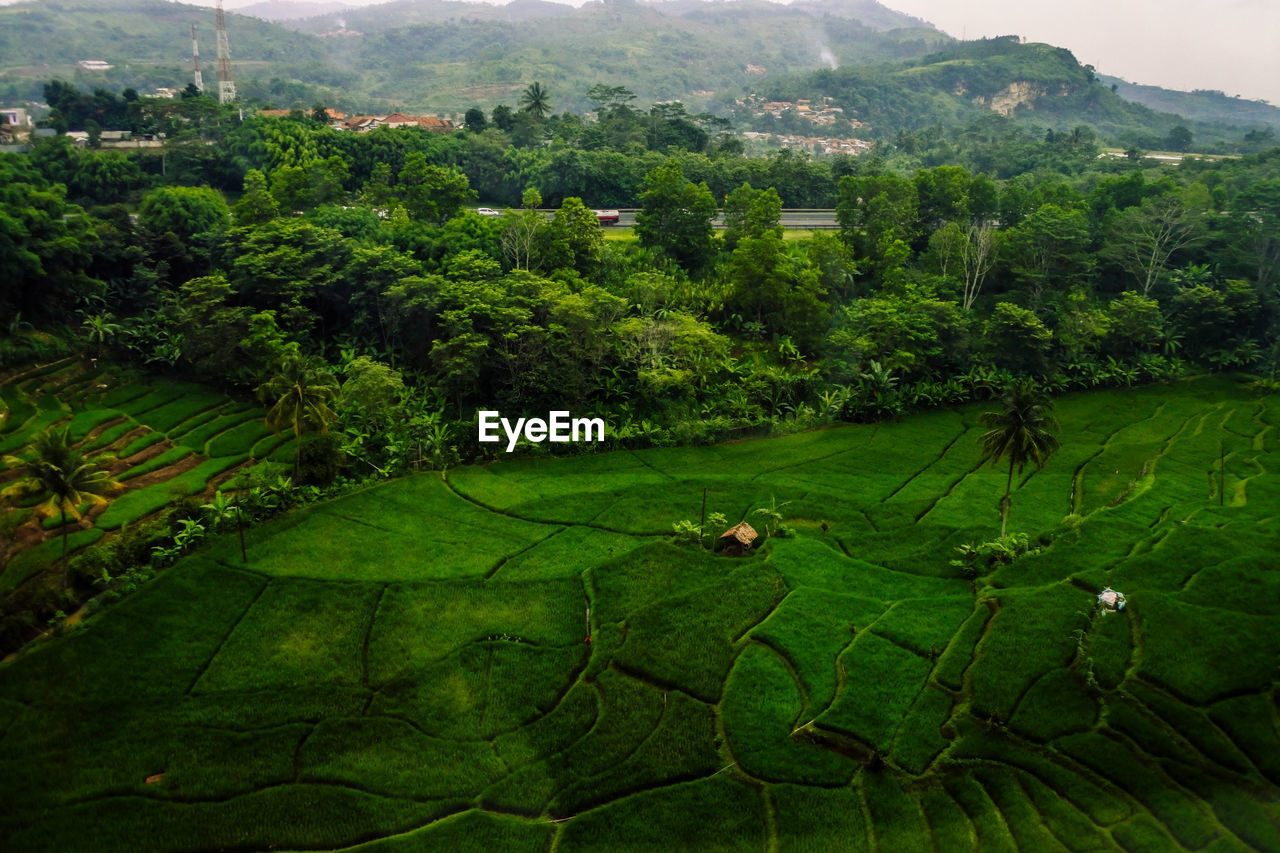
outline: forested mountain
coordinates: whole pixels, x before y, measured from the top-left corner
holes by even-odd
[[[450,112],[514,101],[523,87],[538,79],[554,93],[554,110],[587,108],[586,91],[596,84],[625,85],[646,101],[676,99],[701,107],[717,92],[753,87],[766,76],[840,64],[877,62],[920,55],[948,40],[942,33],[872,2],[833,0],[786,7],[768,2],[593,3],[581,8],[529,0],[507,6],[421,0],[328,14],[283,26],[228,12],[228,26],[233,63],[242,94],[284,106],[322,101],[349,111],[373,112],[398,108]],[[39,83],[52,77],[75,78],[83,85],[180,87],[190,80],[190,23],[201,26],[206,65],[213,56],[213,12],[207,8],[152,0],[69,0],[58,4],[26,3],[0,8],[0,95],[7,100],[39,99]],[[102,75],[76,72],[76,61],[102,58],[116,67]],[[66,45],[53,55],[49,45]]]
[[[582,17],[602,8],[613,10],[643,8],[660,15],[678,29],[682,21],[696,21],[709,19],[731,20],[750,29],[756,39],[768,34],[758,29],[758,22],[802,18],[821,21],[826,18],[854,20],[874,30],[884,32],[896,29],[933,28],[921,20],[889,9],[874,0],[815,0],[784,5],[766,0],[734,0],[730,2],[712,2],[708,0],[658,0],[652,3],[633,0],[594,0],[577,8],[549,0],[516,0],[502,5],[464,0],[392,0],[385,3],[333,12],[318,6],[312,16],[303,16],[290,11],[288,26],[307,32],[322,33],[340,26],[368,34],[415,25],[465,20],[525,21],[549,18]],[[241,14],[258,14],[256,5],[239,10]],[[280,16],[258,15],[271,20],[286,20]]]
[[[280,22],[313,17],[323,14],[333,13],[353,8],[350,4],[339,2],[306,2],[306,0],[264,0],[234,9],[237,14],[255,17],[270,21]]]
[[[1155,86],[1134,84],[1118,78],[1100,75],[1100,79],[1126,100],[1141,104],[1157,111],[1179,114],[1189,119],[1199,121],[1270,126],[1280,133],[1280,109],[1266,102],[1229,96],[1220,91],[1198,90],[1191,92],[1174,91]]]
[[[128,85],[143,90],[159,86],[179,88],[192,81],[190,27],[196,23],[203,43],[207,79],[213,80],[215,49],[214,10],[161,0],[73,0],[69,2],[29,2],[0,7],[0,96],[7,102],[40,99],[42,84],[52,77],[74,78],[86,86],[102,86],[116,91]],[[334,75],[323,41],[262,21],[229,14],[232,58],[238,78],[282,76],[307,80],[308,87],[337,87],[353,83],[356,77]],[[114,66],[107,72],[90,73],[78,71],[75,64],[82,60],[103,60]]]
[[[427,111],[459,115],[469,108],[516,104],[526,85],[541,82],[553,112],[591,110],[587,92],[595,85],[626,86],[641,104],[679,100],[695,112],[731,113],[736,100],[751,92],[780,99],[829,96],[863,126],[858,135],[881,139],[935,125],[956,127],[993,111],[1058,131],[1086,124],[1108,142],[1158,149],[1175,129],[1186,125],[1198,150],[1257,150],[1267,139],[1243,140],[1277,124],[1275,108],[1245,100],[1114,85],[1060,47],[1021,43],[1016,36],[964,43],[871,0],[822,0],[784,5],[763,0],[642,2],[613,0],[572,7],[543,0],[521,0],[504,6],[443,0],[403,0],[376,6],[335,11],[279,24],[229,12],[232,57],[239,90],[245,101],[262,105],[309,108],[317,102],[351,112]],[[22,3],[0,8],[0,98],[8,102],[40,101],[43,81],[63,77],[87,88],[180,87],[190,81],[189,24],[201,25],[206,67],[212,65],[214,35],[212,10],[160,0],[67,0],[55,3]],[[107,72],[85,72],[74,65],[81,59],[103,59],[114,66]],[[751,113],[737,111],[739,130],[753,125]]]
[[[1233,113],[1223,108],[1215,114],[1199,111],[1188,117],[1155,110],[1126,99],[1098,76],[1093,66],[1081,65],[1070,51],[1046,44],[1024,43],[1015,36],[951,43],[925,56],[896,63],[822,70],[772,82],[767,94],[778,99],[830,97],[847,113],[869,124],[868,134],[882,138],[933,125],[957,126],[991,111],[1052,129],[1086,125],[1110,141],[1147,148],[1178,148],[1179,144],[1166,144],[1170,134],[1181,125],[1191,130],[1199,150],[1219,148],[1241,141],[1244,131],[1230,125],[1252,125],[1260,117],[1254,112]]]

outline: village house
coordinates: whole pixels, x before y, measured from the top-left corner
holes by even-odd
[[[367,132],[383,125],[393,128],[406,127],[418,127],[437,133],[446,133],[453,132],[456,128],[452,121],[433,116],[413,116],[401,113],[394,113],[386,116],[354,116],[350,118],[342,125],[342,129],[357,132]]]

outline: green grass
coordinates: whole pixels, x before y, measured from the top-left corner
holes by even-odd
[[[180,398],[138,416],[140,422],[159,432],[168,433],[189,419],[197,417],[208,410],[216,408],[226,402],[225,396],[202,390],[185,394]]]
[[[243,462],[248,457],[222,457],[205,460],[193,468],[167,481],[128,492],[114,499],[104,512],[97,518],[97,526],[103,530],[114,531],[126,524],[137,521],[157,511],[177,499],[203,491],[211,478]]]
[[[83,451],[111,462],[129,458],[165,440],[167,433],[196,436],[198,445],[177,444],[116,475],[125,488],[94,521],[94,528],[73,534],[73,547],[79,547],[161,510],[175,500],[204,492],[212,479],[247,460],[251,452],[270,453],[284,446],[284,439],[268,435],[260,420],[259,412],[195,384],[157,378],[120,384],[102,369],[86,370],[78,362],[61,362],[0,385],[5,414],[0,423],[0,452],[27,459],[31,442],[40,431],[52,426],[65,426]],[[29,534],[21,534],[8,556],[9,567],[0,588],[18,586],[50,564],[47,546],[29,547]],[[29,509],[41,499],[39,493],[10,496],[13,511],[3,513],[6,525],[14,527],[30,519]],[[142,488],[133,482],[193,456],[191,469]],[[57,519],[45,519],[37,524],[46,531],[57,527]]]
[[[38,545],[27,549],[8,561],[0,578],[0,591],[14,589],[34,575],[59,562],[62,552],[62,536],[58,534]],[[95,528],[68,533],[66,546],[68,555],[97,541],[103,535],[103,531]]]
[[[166,467],[184,459],[192,454],[192,450],[184,446],[176,446],[165,451],[140,464],[128,469],[117,476],[117,480],[122,482]]]
[[[837,667],[843,671],[844,690],[839,692],[828,710],[816,718],[816,726],[854,736],[863,742],[887,754],[897,728],[923,688],[930,669],[929,660],[871,633],[861,633],[837,660]]]
[[[753,776],[767,781],[836,786],[848,783],[857,767],[854,761],[805,740],[793,738],[792,732],[803,723],[801,693],[782,659],[774,652],[761,645],[753,644],[746,647],[733,670],[726,687],[723,710],[729,747],[742,769]]]
[[[120,423],[102,430],[95,438],[81,447],[88,452],[99,451],[119,441],[123,436],[137,428],[136,423],[126,420]]]
[[[0,423],[0,434],[14,432],[23,426],[36,412],[35,406],[13,384],[0,385],[0,399],[5,407],[5,414],[3,419]]]
[[[141,435],[123,447],[118,454],[120,458],[128,458],[165,439],[164,434],[159,432],[151,431]]]
[[[349,587],[343,597],[331,596],[324,585],[303,579],[271,582],[225,641],[199,680],[192,686],[192,693],[243,692],[314,683],[356,686],[363,682],[361,645],[368,626],[370,608],[379,590],[371,587]]]
[[[957,545],[994,538],[1002,472],[976,469],[978,405],[882,424],[821,430],[769,441],[503,462],[405,478],[310,506],[248,531],[249,564],[225,535],[118,604],[0,666],[0,836],[11,849],[75,850],[192,849],[845,851],[850,850],[1272,850],[1280,847],[1279,597],[1274,521],[1280,514],[1278,403],[1222,378],[1069,396],[1058,401],[1063,451],[1016,481],[1011,525],[1042,549],[973,581],[951,564]],[[100,519],[100,529],[138,519],[253,453],[292,453],[284,438],[267,436],[256,413],[202,409],[170,430],[217,454],[175,480],[121,495]],[[698,517],[704,487],[710,508],[738,521],[776,500],[796,532],[738,560],[674,543],[671,522]],[[173,388],[118,398],[116,406],[171,419],[190,407]],[[13,559],[0,578],[6,586],[56,559],[56,539]],[[1094,595],[1108,584],[1129,596],[1124,612],[1098,615]],[[1223,506],[1209,475],[1219,442],[1230,443]]]

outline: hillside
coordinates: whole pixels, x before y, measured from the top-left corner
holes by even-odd
[[[523,89],[536,79],[550,92],[552,110],[583,112],[593,107],[585,93],[596,84],[628,87],[642,104],[677,99],[696,111],[724,111],[744,93],[769,93],[780,98],[828,95],[869,126],[862,135],[890,136],[903,129],[963,123],[992,110],[1053,128],[1087,123],[1109,140],[1150,148],[1178,124],[1189,124],[1197,140],[1221,147],[1261,125],[1280,126],[1280,109],[1207,93],[1171,93],[1110,84],[1064,49],[1006,38],[961,43],[916,19],[892,11],[872,0],[819,0],[783,5],[762,0],[641,2],[614,0],[573,7],[544,0],[520,0],[504,6],[448,0],[403,0],[300,18],[301,4],[257,4],[243,10],[267,17],[289,15],[281,25],[243,14],[228,13],[233,64],[242,97],[261,104],[309,107],[317,101],[352,112],[404,110],[459,114],[471,106],[515,105]],[[211,9],[158,0],[67,0],[54,4],[26,2],[0,8],[0,98],[17,102],[39,99],[41,83],[58,76],[84,87],[181,87],[190,80],[189,26],[200,24],[207,76],[211,73],[214,37]],[[115,67],[91,74],[74,67],[79,59],[104,59]],[[62,46],[51,62],[51,44]]]
[[[336,13],[356,7],[340,2],[305,2],[305,0],[264,0],[235,8],[236,14],[254,17],[275,22],[280,22],[313,17],[324,14]]]
[[[726,4],[701,1],[665,4],[591,3],[580,9],[539,0],[521,0],[509,6],[423,0],[356,9],[288,22],[289,28],[229,11],[228,24],[234,69],[246,95],[286,106],[320,101],[352,111],[403,108],[448,112],[515,102],[524,86],[537,79],[552,91],[555,110],[588,108],[585,92],[594,84],[626,85],[644,102],[676,98],[701,107],[719,90],[740,91],[769,75],[823,67],[828,53],[840,64],[877,62],[920,55],[947,40],[937,31],[867,0],[829,0],[791,7],[754,0]],[[150,0],[68,0],[55,6],[28,2],[0,8],[0,92],[17,101],[38,97],[39,83],[57,75],[90,86],[180,87],[190,81],[190,23],[200,24],[206,67],[213,55],[213,13],[207,8]],[[102,75],[77,72],[73,63],[81,59],[104,59],[117,67]],[[50,62],[50,44],[69,45]]]
[[[215,53],[215,17],[212,9],[158,0],[73,0],[63,3],[22,3],[0,7],[0,89],[11,101],[38,98],[41,83],[55,77],[73,80],[86,87],[102,85],[115,90],[132,85],[143,91],[158,86],[181,88],[191,81],[191,24],[199,26],[206,79],[212,79]],[[339,86],[352,79],[337,72],[328,61],[324,42],[264,21],[228,13],[232,56],[237,78],[305,77],[311,86]],[[89,59],[104,60],[115,67],[103,73],[88,73],[77,70],[76,62]]]
[[[1153,110],[1180,115],[1188,119],[1202,122],[1225,123],[1270,127],[1280,133],[1280,108],[1265,102],[1229,96],[1220,91],[1202,90],[1191,92],[1176,91],[1154,86],[1133,84],[1119,78],[1102,75],[1100,79],[1108,86],[1114,86],[1116,93],[1126,100],[1143,105]]]
[[[405,477],[310,507],[249,531],[246,563],[233,533],[184,559],[130,597],[0,666],[1,847],[38,853],[229,850],[653,851],[1278,850],[1280,746],[1275,725],[1279,645],[1275,543],[1277,403],[1225,378],[1201,380],[1068,396],[1059,402],[1063,449],[1015,482],[1013,521],[1035,548],[1019,558],[953,562],[959,546],[993,534],[1004,473],[978,463],[981,404],[886,422],[713,447],[671,448],[471,466]],[[672,521],[697,516],[704,493],[707,509],[760,527],[777,511],[793,531],[736,560],[672,542]],[[1110,586],[1127,596],[1125,609],[1105,613],[1096,596]]]
[[[301,3],[280,3],[289,18],[289,26],[306,32],[321,33],[339,25],[368,34],[415,25],[465,20],[478,20],[512,22],[585,16],[601,8],[608,8],[616,13],[619,9],[636,8],[656,13],[679,28],[681,19],[698,20],[710,15],[722,20],[732,20],[748,27],[760,20],[800,19],[821,20],[826,18],[857,21],[876,32],[900,29],[933,29],[930,25],[916,18],[893,11],[873,0],[815,0],[784,5],[766,0],[733,0],[727,3],[708,0],[658,0],[654,3],[634,0],[595,0],[578,7],[548,0],[512,0],[501,5],[469,0],[393,0],[372,6],[350,7],[332,12],[321,7],[306,20],[296,12],[309,5]],[[258,5],[270,6],[265,2],[238,11],[251,15]]]
[[[1198,122],[1126,100],[1102,81],[1092,67],[1081,65],[1070,51],[1049,45],[1021,42],[1016,36],[953,43],[919,58],[877,65],[822,70],[776,82],[771,91],[776,98],[829,97],[853,116],[871,126],[864,132],[887,139],[900,130],[963,123],[993,112],[1054,129],[1087,124],[1108,139],[1150,147],[1180,123],[1189,125],[1198,140],[1216,145],[1242,137],[1250,115],[1222,111],[1215,120]]]

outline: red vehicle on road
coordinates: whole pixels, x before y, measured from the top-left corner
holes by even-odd
[[[614,225],[618,224],[620,217],[618,210],[595,210],[594,212],[600,225]]]

